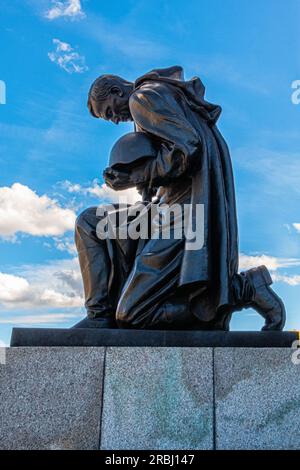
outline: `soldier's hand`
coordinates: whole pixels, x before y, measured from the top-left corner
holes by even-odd
[[[115,170],[111,168],[107,168],[103,173],[103,176],[106,183],[109,187],[115,190],[119,190],[126,189],[132,186],[129,175],[127,172],[123,171]]]

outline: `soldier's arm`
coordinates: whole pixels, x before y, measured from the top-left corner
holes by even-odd
[[[199,158],[199,151],[202,146],[198,132],[186,118],[184,112],[172,93],[167,91],[166,87],[162,88],[159,87],[147,88],[134,92],[130,99],[130,108],[132,116],[135,122],[140,128],[156,137],[161,143],[156,160],[149,161],[139,172],[137,168],[131,175],[132,181],[136,184],[148,183],[152,186],[157,186],[165,184],[180,177],[190,171],[197,162]]]

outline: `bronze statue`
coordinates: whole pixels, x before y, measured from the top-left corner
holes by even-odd
[[[251,307],[265,318],[264,330],[282,330],[285,322],[285,309],[282,301],[270,287],[272,280],[265,265],[238,274],[238,238],[234,183],[230,156],[227,146],[216,125],[222,109],[204,99],[205,89],[199,77],[184,82],[182,67],[176,66],[149,72],[132,83],[113,75],[101,75],[91,86],[88,99],[89,112],[95,117],[114,122],[134,121],[135,133],[124,137],[112,151],[110,165],[104,172],[104,179],[109,187],[118,190],[136,186],[143,197],[142,205],[147,211],[165,204],[191,207],[190,222],[195,223],[193,208],[200,204],[203,209],[203,244],[196,249],[189,249],[186,237],[177,238],[172,235],[167,239],[149,237],[145,239],[99,239],[96,226],[103,217],[96,214],[96,207],[87,209],[78,217],[76,225],[76,240],[84,286],[87,317],[75,326],[79,328],[92,327],[115,328],[228,330],[233,311]],[[128,207],[121,204],[114,207],[119,217]]]

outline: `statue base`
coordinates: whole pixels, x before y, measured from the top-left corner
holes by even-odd
[[[293,341],[298,340],[298,332],[283,332],[279,331],[267,332],[244,332],[236,331],[232,332],[216,331],[197,331],[193,330],[183,331],[166,330],[162,331],[152,330],[100,329],[95,328],[87,329],[58,329],[36,328],[14,328],[12,333],[11,342],[11,347],[32,346],[97,346],[120,347],[132,346],[153,347],[257,347],[261,348],[272,347],[291,347]]]
[[[0,350],[0,392],[2,405],[0,409],[0,449],[34,449],[149,450],[300,449],[300,363],[300,352],[290,346],[298,335],[292,332],[257,333],[235,332],[180,332],[108,330],[91,331],[23,329],[18,327],[13,333],[11,348]]]

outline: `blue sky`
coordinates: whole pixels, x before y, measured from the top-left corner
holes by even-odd
[[[101,173],[106,164],[109,150],[116,139],[131,128],[129,124],[118,126],[90,118],[86,108],[87,92],[92,81],[102,73],[115,73],[132,80],[153,68],[180,64],[184,67],[186,79],[198,74],[206,85],[208,99],[221,105],[224,111],[218,124],[230,147],[235,172],[240,236],[241,268],[266,263],[272,271],[277,292],[283,297],[287,308],[287,329],[300,329],[299,309],[300,285],[300,105],[292,104],[292,82],[300,78],[299,0],[242,0],[138,1],[126,0],[110,2],[91,0],[54,1],[48,0],[0,0],[1,16],[0,24],[1,54],[0,79],[4,81],[7,89],[6,104],[0,107],[0,340],[8,344],[12,326],[40,326],[63,327],[71,325],[84,315],[81,296],[81,281],[74,250],[72,229],[75,216],[84,208],[114,197],[102,184]],[[236,329],[260,329],[263,320],[253,311],[245,310],[234,316],[232,327]]]

